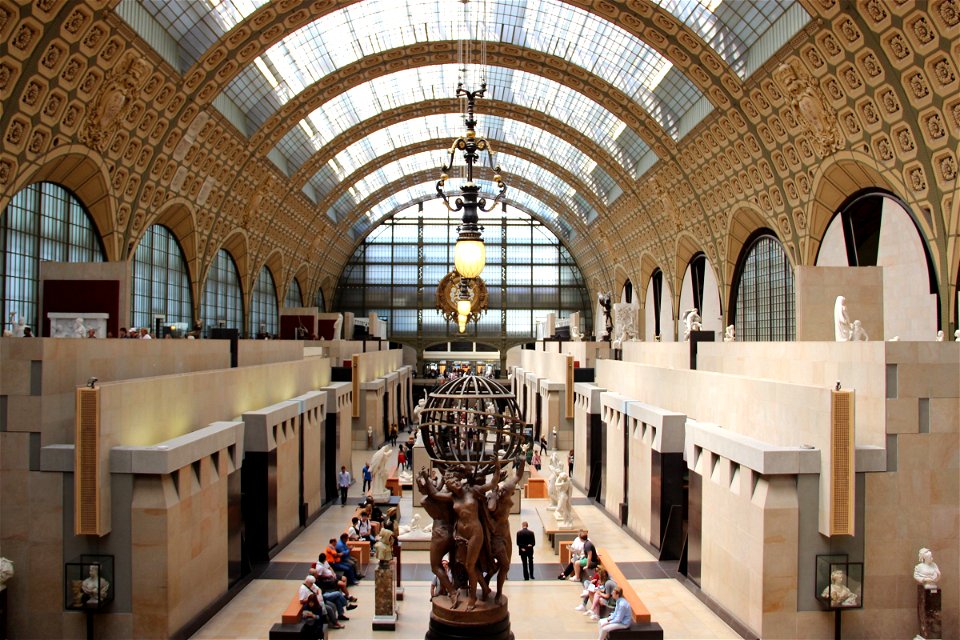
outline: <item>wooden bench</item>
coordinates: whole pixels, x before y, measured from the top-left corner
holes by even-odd
[[[281,617],[281,624],[296,624],[301,621],[302,617],[303,606],[300,602],[298,592],[293,597],[287,608],[283,613]]]
[[[386,488],[391,492],[391,495],[396,496],[402,497],[402,487],[398,476],[388,477],[385,484]]]
[[[561,567],[565,568],[570,562],[570,547],[573,541],[571,540],[564,540],[559,542],[559,551],[560,561]]]
[[[269,635],[269,640],[300,640],[304,623],[302,619],[303,605],[300,603],[298,594],[295,594],[290,604],[281,616],[281,622],[273,625],[270,630]]]
[[[530,477],[525,487],[525,497],[532,499],[545,499],[549,497],[548,494],[547,482],[545,479],[538,477]]]
[[[630,607],[633,611],[633,623],[643,625],[648,625],[652,623],[650,619],[650,612],[637,593],[627,580],[627,578],[614,561],[609,551],[601,547],[597,547],[597,554],[600,558],[600,563],[620,589],[623,596],[630,603]],[[614,636],[610,633],[611,637],[625,638],[642,637],[654,637],[652,636],[642,636],[624,635]],[[659,637],[663,638],[663,632],[661,628]],[[661,625],[655,625],[658,629]],[[624,632],[629,630],[624,628]]]
[[[365,540],[348,540],[347,543],[351,551],[351,555],[357,562],[361,570],[364,572],[370,560],[370,543]]]

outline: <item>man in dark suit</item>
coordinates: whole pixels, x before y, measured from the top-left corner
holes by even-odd
[[[533,551],[535,544],[535,535],[532,531],[528,529],[528,522],[524,521],[521,529],[517,531],[516,538],[516,542],[523,567],[524,580],[534,579]]]

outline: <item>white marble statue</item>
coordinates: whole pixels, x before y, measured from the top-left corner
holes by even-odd
[[[100,599],[106,599],[110,585],[105,579],[99,576],[99,569],[97,565],[89,565],[89,576],[82,582],[81,587],[83,592],[87,597],[86,604],[91,605],[99,604]]]
[[[399,535],[404,536],[413,532],[421,530],[421,513],[414,513],[409,524],[405,525],[401,524],[399,528]]]
[[[914,573],[914,578],[918,584],[927,589],[935,589],[939,588],[939,581],[941,577],[941,572],[937,565],[933,560],[932,551],[926,548],[921,548],[918,553],[918,559],[919,563],[915,566]]]
[[[344,318],[343,314],[338,314],[337,318],[334,322],[332,340],[338,340],[346,337],[341,334]]]
[[[412,410],[413,417],[413,421],[418,427],[420,423],[420,418],[423,411],[425,407],[427,400],[425,393],[424,397],[419,400],[417,406]]]
[[[684,312],[682,318],[684,329],[683,341],[689,341],[690,335],[693,331],[700,331],[702,328],[702,321],[697,308],[693,308]]]
[[[383,445],[373,456],[371,462],[372,483],[370,493],[375,499],[384,498],[390,494],[385,485],[390,470],[389,465],[393,452],[393,448],[389,445]]]
[[[959,329],[954,332],[955,342],[960,342],[960,329]]]
[[[936,338],[937,343],[938,342],[944,342],[945,338],[944,332],[942,330],[938,330]]]
[[[555,490],[557,497],[557,506],[554,516],[559,527],[566,529],[573,528],[574,524],[571,497],[572,485],[569,476],[566,472],[561,472],[557,477],[555,485]]]
[[[735,325],[731,324],[726,327],[723,340],[725,342],[736,342],[735,329]]]
[[[15,572],[14,567],[14,563],[10,560],[4,557],[0,557],[0,592],[4,589],[7,581],[14,576]]]
[[[398,479],[401,484],[413,484],[413,473],[412,469],[401,469],[398,473]]]
[[[855,320],[852,324],[851,334],[850,341],[868,341],[869,337],[865,329],[863,328],[860,320]]]
[[[564,470],[559,460],[558,453],[555,451],[550,454],[548,461],[548,469],[550,473],[547,483],[547,487],[550,504],[547,508],[549,510],[556,510],[558,505],[558,496],[556,488],[556,484],[559,474]]]
[[[846,301],[844,296],[837,296],[835,303],[834,315],[835,337],[835,341],[839,342],[846,341],[850,341],[852,336],[852,323],[850,322],[846,306]]]
[[[843,570],[837,569],[831,572],[831,584],[824,588],[821,594],[821,597],[830,599],[832,608],[849,607],[856,607],[859,603],[859,596],[844,584],[846,576]]]
[[[82,317],[77,317],[74,322],[73,333],[73,337],[78,338],[87,338],[87,328]]]

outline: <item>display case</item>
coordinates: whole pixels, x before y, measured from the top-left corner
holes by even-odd
[[[817,555],[816,581],[817,597],[825,608],[830,610],[863,608],[863,562],[849,562],[847,554]]]
[[[113,601],[114,557],[110,555],[82,555],[75,560],[65,563],[64,603],[65,609],[72,610],[98,611],[104,609]]]

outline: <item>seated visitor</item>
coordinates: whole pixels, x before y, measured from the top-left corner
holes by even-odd
[[[356,599],[351,597],[347,588],[347,581],[346,577],[338,577],[332,567],[327,560],[325,554],[321,553],[313,568],[316,573],[316,577],[321,589],[325,589],[329,587],[338,589],[352,601]]]
[[[629,628],[632,622],[632,608],[625,598],[622,597],[622,589],[617,587],[612,590],[611,601],[615,603],[613,613],[608,617],[598,619],[598,624],[600,629],[599,633],[598,640],[604,640],[611,631]]]
[[[301,638],[307,638],[313,640],[323,640],[323,620],[325,620],[329,628],[334,629],[346,628],[338,622],[338,615],[335,606],[324,601],[321,596],[311,592],[303,604],[302,618],[304,622],[304,626],[301,631]]]
[[[357,583],[357,576],[352,564],[346,560],[344,554],[337,550],[337,538],[329,538],[328,545],[324,552],[331,567],[336,571],[342,572],[347,578],[349,587]],[[346,557],[349,557],[349,550],[347,550]]]
[[[336,549],[341,555],[340,557],[347,563],[351,565],[356,575],[358,580],[363,577],[360,573],[360,569],[359,564],[356,559],[352,556],[348,541],[349,537],[347,533],[342,533],[336,545]]]

